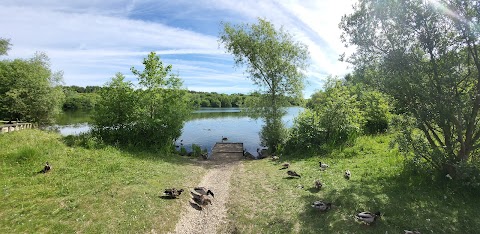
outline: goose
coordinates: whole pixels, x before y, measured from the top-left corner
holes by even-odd
[[[171,189],[169,188],[164,190],[164,194],[170,197],[171,198],[176,198],[181,195],[181,193],[185,190],[181,189],[171,188]]]
[[[209,189],[207,189],[204,187],[196,187],[195,186],[194,191],[201,195],[208,195],[206,196],[211,195],[213,198],[214,196],[213,192]]]
[[[283,165],[282,163],[282,167],[281,170],[289,168],[290,164],[288,163],[284,163]]]
[[[356,219],[362,221],[367,224],[371,224],[375,222],[377,219],[377,218],[381,216],[381,213],[378,211],[374,213],[368,212],[361,212],[355,215]]]
[[[328,202],[329,203],[321,201],[320,201],[317,201],[313,202],[311,206],[316,209],[320,210],[321,211],[326,211],[330,209],[332,205],[332,203]]]
[[[289,170],[288,172],[287,170],[287,174],[292,177],[295,177],[296,176],[300,178],[301,176],[294,171]]]
[[[49,163],[48,160],[45,164],[43,169],[38,172],[39,173],[46,173],[52,169],[52,167]]]
[[[351,176],[351,172],[348,170],[346,170],[344,174],[344,177],[348,180],[349,180]]]
[[[319,165],[322,170],[324,170],[328,168],[329,166],[330,165],[320,162],[319,161]]]
[[[314,183],[314,187],[317,189],[321,189],[323,185],[320,181],[321,180],[315,180]]]

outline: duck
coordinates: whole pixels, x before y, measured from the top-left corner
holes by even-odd
[[[294,171],[290,170],[286,172],[288,173],[287,174],[292,177],[300,177],[298,178],[302,177],[297,173]]]
[[[43,169],[38,172],[39,173],[46,173],[52,169],[52,167],[49,163],[48,160],[45,164]]]
[[[228,141],[228,138],[223,136],[222,137],[222,143],[224,141]]]
[[[316,209],[322,211],[326,211],[330,209],[331,209],[332,203],[328,202],[320,201],[314,201],[311,206]]]
[[[322,170],[324,170],[328,168],[329,166],[330,165],[320,162],[319,161],[319,165]]]
[[[351,172],[348,170],[346,170],[344,174],[344,177],[348,180],[349,180],[351,176]]]
[[[420,233],[422,232],[418,231],[414,230],[416,231],[404,230],[404,234],[422,234]]]
[[[184,190],[183,189],[169,188],[164,190],[164,194],[170,197],[171,198],[176,198],[181,195],[181,194]]]
[[[213,197],[214,197],[214,193],[209,189],[207,189],[204,187],[196,187],[195,186],[194,191],[201,195],[208,195],[206,196],[211,195]]]
[[[272,160],[278,160],[279,158],[279,157],[274,155],[273,157],[272,155]]]
[[[208,205],[213,203],[212,202],[208,197],[207,195],[203,195],[192,192],[191,191],[192,198],[200,207],[204,208]]]
[[[355,216],[357,220],[362,221],[367,224],[371,224],[375,222],[381,215],[382,214],[378,211],[374,213],[368,212],[361,212],[357,214]]]
[[[320,181],[321,180],[315,180],[314,183],[314,187],[317,189],[321,189],[323,185]]]
[[[284,163],[283,165],[282,163],[282,167],[281,170],[289,168],[290,164],[288,163]]]

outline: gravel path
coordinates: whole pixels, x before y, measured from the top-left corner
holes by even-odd
[[[236,166],[240,164],[239,158],[225,157],[220,157],[223,158],[210,161],[206,164],[211,164],[211,168],[198,185],[206,188],[212,190],[215,196],[212,200],[212,205],[208,205],[205,209],[201,210],[191,199],[184,209],[181,218],[177,224],[174,233],[184,234],[197,233],[217,233],[221,227],[227,223],[227,211],[226,204],[229,198],[230,184],[230,178]],[[190,191],[187,191],[187,195],[190,196]]]

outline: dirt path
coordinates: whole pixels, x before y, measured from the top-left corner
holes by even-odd
[[[239,157],[231,157],[230,155],[226,157],[220,157],[208,162],[211,167],[198,185],[212,190],[215,196],[212,200],[212,205],[210,205],[205,209],[201,210],[191,199],[184,209],[181,218],[177,224],[174,233],[184,234],[195,233],[217,233],[220,227],[226,224],[227,220],[227,212],[226,203],[228,202],[230,189],[230,179],[234,170],[240,163]],[[187,191],[189,197],[191,191]]]

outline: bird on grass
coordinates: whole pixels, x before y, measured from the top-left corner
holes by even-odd
[[[360,221],[363,221],[364,223],[369,225],[375,223],[375,222],[381,215],[382,214],[378,211],[374,213],[368,212],[361,212],[357,214],[356,214],[355,218]]]
[[[195,186],[194,191],[201,195],[207,195],[205,196],[212,195],[210,196],[214,197],[214,193],[209,189],[207,189],[204,187],[196,187]]]
[[[418,231],[414,230],[416,231],[404,230],[404,234],[422,234],[420,233],[422,232]]]
[[[330,165],[320,162],[319,161],[319,165],[322,170],[326,170],[329,166]]]
[[[274,155],[273,157],[272,155],[272,160],[278,160],[280,158],[278,156]]]
[[[287,174],[292,177],[300,177],[298,178],[302,177],[297,173],[294,171],[290,170],[286,172],[288,173]]]
[[[316,209],[322,211],[326,211],[330,209],[331,209],[332,203],[328,202],[320,201],[316,201],[314,202],[313,202],[311,206]]]
[[[184,190],[183,189],[169,188],[164,190],[164,194],[170,197],[171,198],[176,198],[181,195],[181,194]]]
[[[320,181],[321,180],[316,180],[315,179],[314,184],[315,189],[321,189],[323,185]]]
[[[281,170],[286,169],[288,169],[290,165],[289,163],[285,163],[281,165],[283,166],[282,167]]]
[[[346,170],[344,174],[344,177],[348,180],[349,180],[351,176],[351,172],[348,170]]]
[[[208,197],[207,195],[203,195],[192,192],[191,191],[192,198],[195,202],[196,203],[203,209],[204,207],[205,209],[207,205],[212,204],[212,202]]]
[[[52,166],[48,163],[50,162],[46,162],[43,169],[38,172],[39,173],[46,173],[52,169]]]

